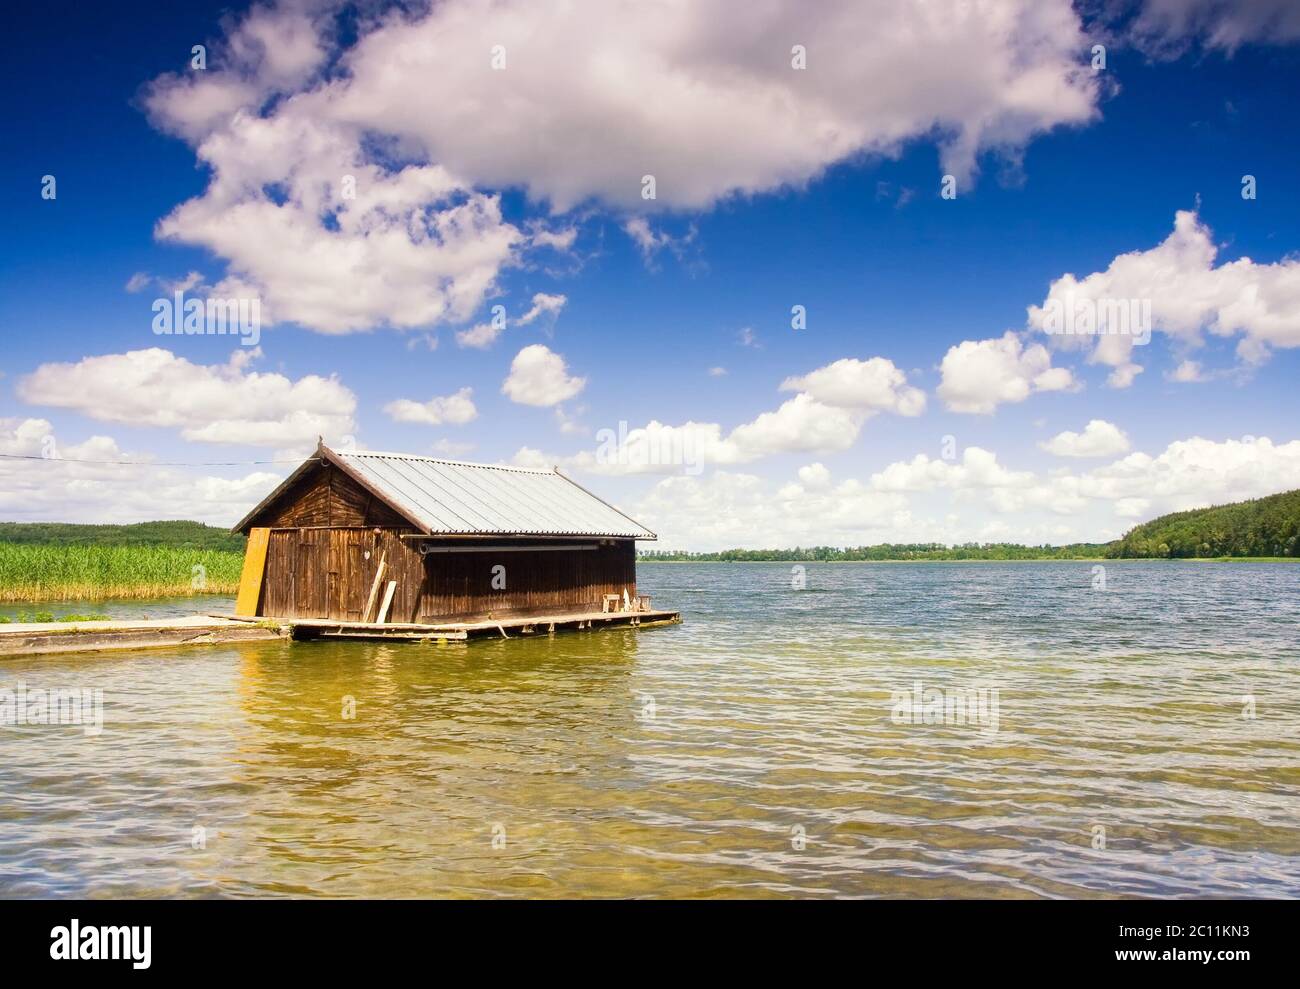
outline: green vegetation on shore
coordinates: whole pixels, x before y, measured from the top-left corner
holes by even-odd
[[[91,525],[60,523],[30,523],[0,522],[0,543],[99,545],[125,546],[130,545],[155,545],[186,549],[212,549],[243,553],[247,538],[228,530],[191,521],[156,521],[126,525]]]
[[[203,593],[235,593],[242,568],[244,537],[194,522],[153,522],[127,526],[92,526],[57,524],[0,523],[0,602],[21,602],[145,598]]]
[[[888,544],[843,548],[825,546],[788,549],[734,550],[706,553],[654,550],[640,551],[640,559],[652,562],[696,561],[701,562],[843,562],[1075,560],[1098,559],[1300,559],[1300,489],[1288,492],[1233,504],[1165,515],[1133,528],[1121,538],[1108,543],[1028,546],[1005,543],[971,543],[953,546],[938,544]]]
[[[1155,558],[1300,557],[1300,489],[1261,498],[1198,510],[1168,514],[1137,526],[1120,539],[1108,545],[1108,556],[1116,558]]]

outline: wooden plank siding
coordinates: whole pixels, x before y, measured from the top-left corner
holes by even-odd
[[[452,552],[422,555],[415,541],[400,538],[410,529],[341,528],[323,529],[273,529],[268,547],[262,613],[266,617],[328,618],[359,622],[382,554],[386,562],[385,582],[395,579],[397,586],[387,620],[391,622],[420,622],[599,611],[603,594],[636,595],[635,556],[632,540],[607,541],[593,549],[555,549],[555,542],[513,540],[510,546],[547,545],[547,552],[504,549],[499,552]],[[505,589],[493,589],[493,566],[505,566]],[[439,540],[432,544],[455,549],[455,542]],[[593,546],[592,540],[574,540],[575,545]]]
[[[332,465],[324,464],[304,474],[258,519],[258,525],[272,528],[358,526],[410,526],[408,522],[372,494]]]
[[[634,543],[630,540],[614,540],[590,550],[515,551],[431,554],[425,558],[424,592],[420,604],[421,621],[451,616],[463,621],[479,618],[600,611],[603,594],[626,593],[635,598],[636,588]],[[493,566],[505,566],[505,589],[497,590],[492,588]],[[592,540],[574,540],[577,545],[592,545]]]

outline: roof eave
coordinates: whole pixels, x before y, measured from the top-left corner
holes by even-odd
[[[322,444],[317,448],[323,459],[339,468],[344,474],[409,522],[423,535],[431,534],[431,528],[426,521],[421,519],[406,507],[387,494],[377,489],[366,477],[346,463],[344,459]]]
[[[339,456],[320,441],[314,456],[308,458],[288,476],[238,523],[230,531],[244,535],[254,519],[281,495],[308,470],[323,463],[332,464],[374,497],[378,499],[413,525],[422,534],[429,534],[430,528],[426,523],[413,516],[406,508],[378,490],[348,465]]]
[[[251,523],[265,508],[271,504],[308,470],[320,463],[318,455],[308,458],[296,468],[271,492],[254,507],[245,517],[230,530],[233,533],[245,534]]]
[[[578,489],[626,519],[648,535],[642,536],[636,536],[631,538],[646,540],[657,540],[657,535],[637,521],[619,509],[584,487],[560,471],[558,467],[554,467],[553,472]]]

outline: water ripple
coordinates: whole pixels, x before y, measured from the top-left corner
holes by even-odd
[[[1174,563],[1107,563],[1106,590],[1093,590],[1092,564],[1037,564],[807,565],[807,590],[793,591],[789,565],[645,565],[641,589],[686,611],[686,624],[671,629],[605,632],[445,647],[354,644],[248,644],[181,651],[23,658],[0,667],[0,686],[102,688],[106,731],[90,738],[74,727],[0,727],[0,896],[897,897],[1294,896],[1300,893],[1300,566]],[[896,704],[919,686],[945,699],[996,689],[996,720],[898,718]],[[193,609],[194,602],[159,602],[154,612]]]

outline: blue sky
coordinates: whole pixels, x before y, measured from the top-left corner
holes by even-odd
[[[12,94],[0,167],[5,219],[1,243],[0,516],[101,522],[186,517],[231,524],[316,442],[528,466],[557,465],[661,532],[664,548],[1002,539],[1055,542],[1109,538],[1154,513],[1300,487],[1295,388],[1300,340],[1300,206],[1294,188],[1300,149],[1291,94],[1300,89],[1300,22],[1285,4],[1140,3],[1101,21],[1066,4],[988,1],[979,22],[1002,25],[982,36],[945,19],[907,26],[869,2],[745,15],[737,4],[667,5],[642,33],[620,30],[616,13],[451,1],[429,13],[300,1],[249,9],[200,4],[14,14],[17,43],[2,68]],[[1088,286],[1081,298],[1146,298],[1155,316],[1150,343],[1118,356],[1051,338],[1026,313],[1066,290],[1066,274]],[[180,282],[192,297],[257,298],[266,314],[256,349],[228,335],[155,335],[152,305]],[[456,335],[487,323],[498,304],[510,321],[489,346],[467,346]],[[636,465],[645,439],[663,439],[668,462]],[[601,438],[623,423],[634,433],[621,460]],[[1105,69],[1091,69],[1093,43],[1106,44]],[[641,198],[643,174],[656,175],[656,199]],[[805,44],[806,69],[791,66],[793,45]],[[956,199],[940,197],[944,175],[956,178]],[[1255,176],[1257,198],[1242,198],[1243,175]],[[204,69],[190,65],[194,44],[206,45]],[[339,193],[344,174],[356,179],[356,198]]]

